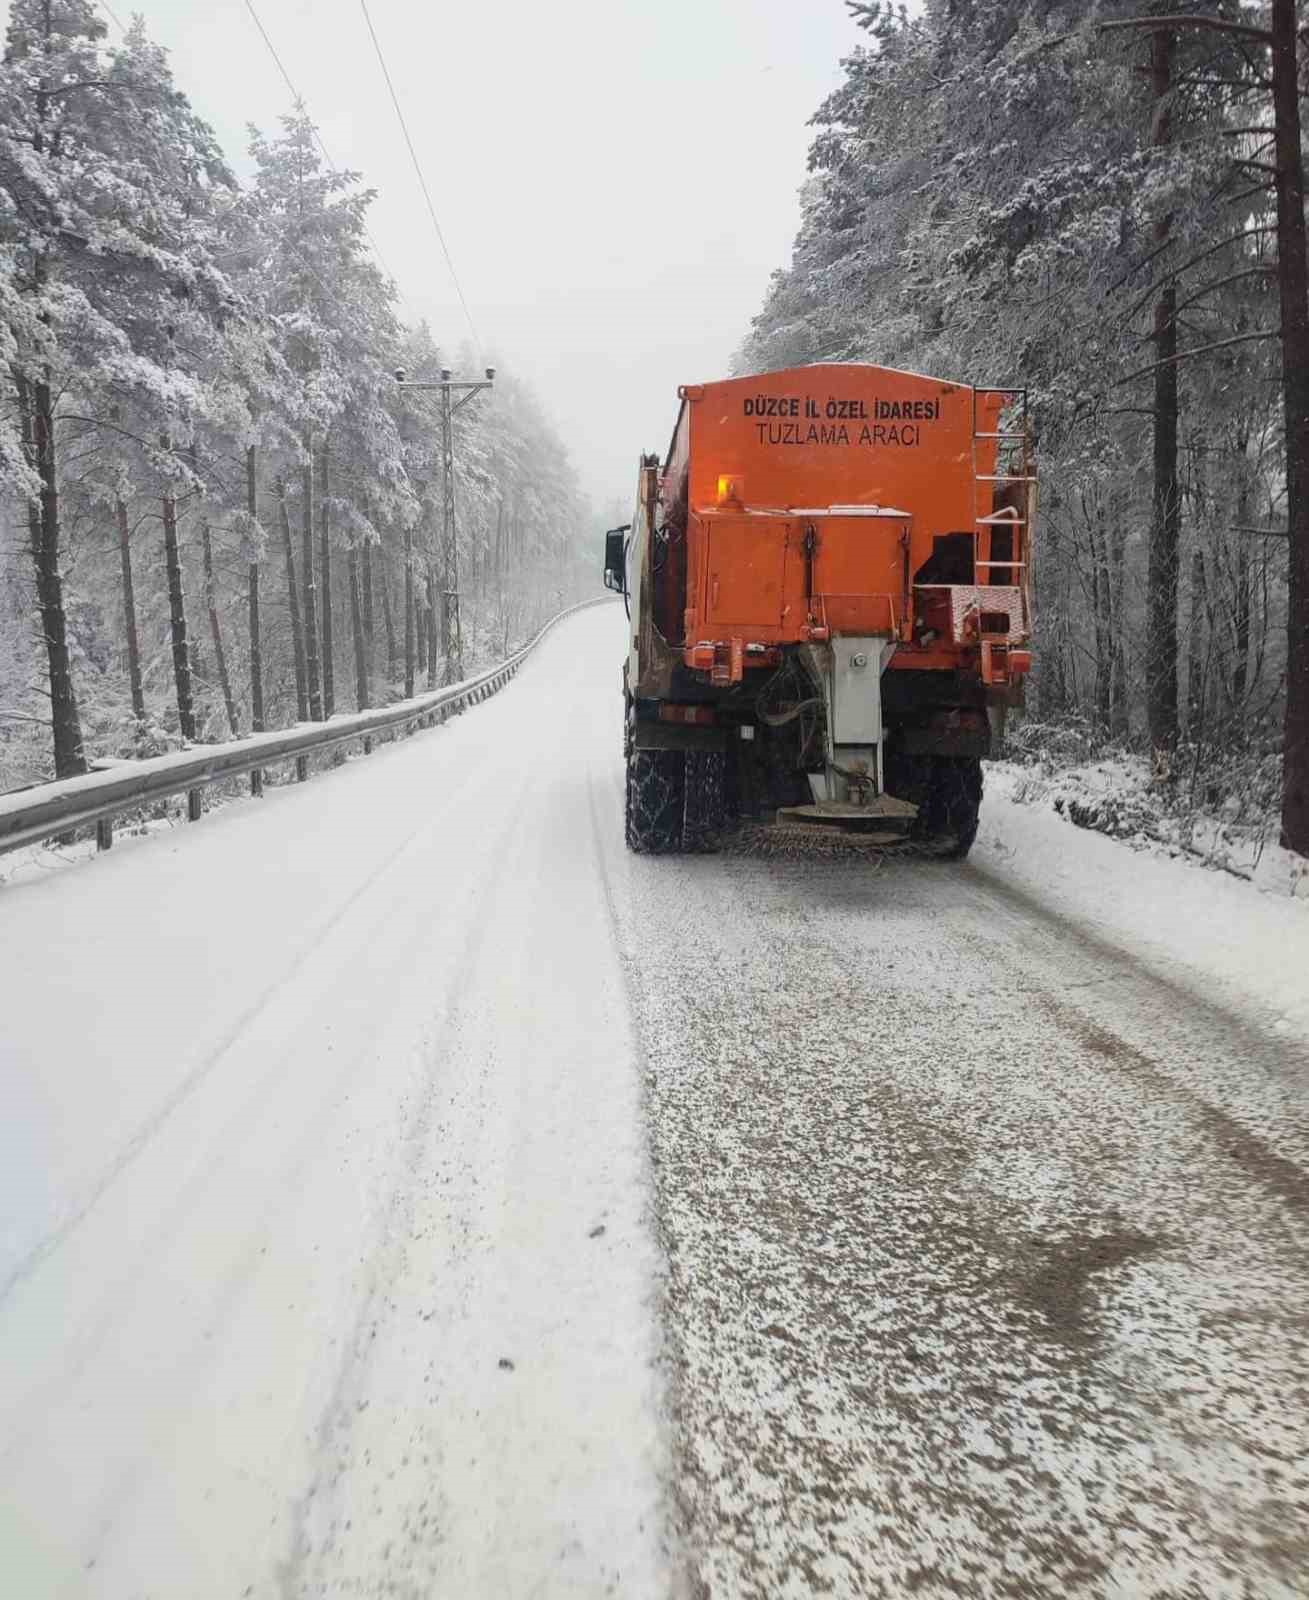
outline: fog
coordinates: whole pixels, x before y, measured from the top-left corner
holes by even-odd
[[[410,318],[427,317],[437,336],[470,363],[495,359],[531,381],[555,418],[590,493],[602,506],[630,498],[638,452],[664,448],[675,416],[677,384],[721,376],[794,236],[813,111],[839,78],[839,61],[861,38],[840,0],[573,0],[550,8],[528,0],[418,7],[401,0],[372,0],[369,7],[473,318],[475,341],[434,234],[358,3],[353,0],[254,0],[255,9],[337,166],[356,168],[378,192],[369,226]],[[177,81],[218,132],[238,171],[246,173],[247,124],[273,130],[291,98],[243,0],[150,0],[143,10],[150,34],[169,48]],[[130,0],[119,0],[112,13],[127,24]]]

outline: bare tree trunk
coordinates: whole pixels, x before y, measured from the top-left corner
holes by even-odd
[[[1178,480],[1178,421],[1179,415],[1175,284],[1170,282],[1161,292],[1154,308],[1155,382],[1153,437],[1153,512],[1149,546],[1147,652],[1147,715],[1151,741],[1156,749],[1174,745],[1178,732],[1178,648],[1177,625],[1181,493]],[[1151,34],[1151,82],[1154,99],[1153,146],[1162,149],[1172,143],[1172,68],[1177,36],[1162,27]],[[1162,215],[1154,225],[1154,244],[1164,246],[1171,234],[1171,218]]]
[[[229,727],[233,737],[239,737],[239,722],[228,671],[218,610],[212,551],[211,528],[207,517],[202,516],[200,521],[204,587],[211,637],[215,653],[215,667],[224,702]]]
[[[491,543],[491,564],[494,600],[499,624],[502,628],[505,610],[505,590],[502,571],[505,516],[505,498],[502,491],[498,499],[495,531]]]
[[[86,767],[79,713],[72,677],[60,560],[60,529],[54,402],[47,369],[44,379],[32,385],[22,372],[14,372],[25,458],[40,478],[39,503],[28,503],[30,545],[35,571],[38,607],[47,660],[54,762],[57,779],[80,775]],[[44,88],[36,96],[37,125],[31,142],[38,156],[47,151],[46,125],[51,97]],[[31,287],[39,293],[47,277],[47,261],[40,252],[32,253]],[[44,8],[43,31],[47,49],[52,41],[52,11],[48,2]]]
[[[1121,514],[1122,507],[1116,507],[1109,534],[1112,634],[1111,738],[1124,743],[1130,735],[1130,714],[1126,668],[1125,562],[1126,525]]]
[[[251,527],[252,551],[248,569],[248,619],[252,732],[264,731],[263,677],[260,611],[260,567],[257,549],[253,547],[254,531]],[[252,524],[256,523],[258,509],[256,448],[252,445],[247,450],[246,462],[247,484],[247,512]]]
[[[388,682],[394,682],[399,671],[399,659],[392,607],[390,577],[383,547],[379,551],[380,568],[379,577],[382,600],[384,627],[387,638]]]
[[[427,687],[431,689],[437,687],[438,663],[438,651],[444,643],[443,638],[438,642],[435,575],[429,568],[426,583],[427,606],[426,612]]]
[[[186,615],[183,579],[179,547],[175,496],[169,491],[162,496],[162,514],[167,581],[170,605],[170,622],[173,663],[180,732],[184,739],[194,741],[197,736],[194,708],[191,655]],[[166,436],[162,442],[166,451],[171,446]]]
[[[429,621],[430,612],[424,604],[421,595],[417,595],[415,602],[416,635],[415,639],[416,655],[416,678],[421,681],[427,675],[428,659]]]
[[[1037,543],[1032,553],[1034,563],[1032,577],[1035,599],[1035,636],[1037,669],[1034,680],[1035,712],[1043,720],[1054,720],[1066,710],[1067,697],[1060,620],[1065,609],[1064,582],[1066,563],[1063,558],[1059,519],[1051,515],[1047,523],[1045,538]],[[1058,507],[1057,495],[1051,495],[1050,513]],[[505,600],[504,610],[507,617],[508,605]]]
[[[285,480],[278,478],[275,488],[285,557],[288,609],[291,623],[297,699],[297,720],[303,722],[309,720],[309,701],[308,696],[305,642],[299,603],[294,554],[294,544],[286,499]]]
[[[1225,671],[1223,685],[1228,711],[1238,719],[1245,700],[1250,647],[1251,575],[1249,534],[1245,530],[1252,525],[1251,502],[1252,476],[1248,457],[1249,433],[1239,424],[1232,442],[1239,461],[1236,489],[1234,524],[1230,542],[1231,558],[1231,602],[1227,623],[1230,630],[1230,660],[1224,658]]]
[[[1191,741],[1196,744],[1202,739],[1204,724],[1204,698],[1205,619],[1207,614],[1206,575],[1204,555],[1197,538],[1192,553],[1190,583],[1191,587],[1189,627],[1187,645],[1187,732]]]
[[[1278,234],[1278,266],[1282,336],[1282,366],[1289,550],[1288,644],[1283,756],[1282,844],[1309,857],[1309,263],[1306,252],[1305,193],[1299,103],[1295,0],[1271,0],[1272,58]]]
[[[323,719],[318,641],[318,622],[314,568],[314,477],[312,444],[306,439],[305,458],[301,473],[302,493],[302,566],[303,616],[306,678],[310,718],[316,722]]]
[[[1266,543],[1259,553],[1257,576],[1258,600],[1252,611],[1251,623],[1252,635],[1252,656],[1247,690],[1247,694],[1253,694],[1262,684],[1267,653],[1270,618],[1269,559]]]
[[[404,566],[405,580],[404,587],[405,609],[405,698],[413,698],[415,685],[415,609],[412,530],[406,528],[404,539]]]
[[[367,654],[367,644],[361,600],[358,550],[352,546],[348,553],[348,568],[354,649],[356,685],[356,705],[358,710],[366,709],[370,703]]]
[[[28,523],[42,635],[46,650],[51,710],[51,722],[56,779],[77,776],[86,770],[79,713],[72,679],[59,553],[60,531],[53,404],[50,386],[41,382],[31,386],[21,374],[15,374],[25,455],[38,474],[42,484],[39,500],[28,505]]]
[[[263,676],[260,607],[260,561],[261,545],[256,542],[255,527],[257,523],[258,503],[256,446],[250,445],[246,452],[247,511],[250,522],[251,551],[247,577],[248,627],[252,734],[264,731]],[[249,775],[250,793],[255,796],[263,795],[264,772],[256,767]]]
[[[1092,564],[1094,625],[1096,646],[1095,653],[1095,722],[1098,733],[1102,736],[1108,735],[1111,715],[1112,671],[1113,654],[1110,603],[1110,584],[1104,532],[1097,525],[1100,509],[1097,505],[1086,516]]]
[[[1233,620],[1234,652],[1231,686],[1233,708],[1239,714],[1244,704],[1246,694],[1250,644],[1251,604],[1251,581],[1248,536],[1238,535],[1236,551],[1235,599]]]
[[[134,716],[139,724],[143,724],[146,716],[135,602],[134,583],[131,565],[128,506],[119,497],[115,503],[123,591],[124,621],[130,690]]]
[[[375,643],[375,613],[371,541],[365,541],[361,549],[363,615],[367,666],[370,679],[375,669],[376,664]]]
[[[330,717],[335,711],[334,678],[333,605],[329,506],[330,486],[328,445],[324,443],[320,455],[319,509],[322,634],[322,684],[324,717]]]

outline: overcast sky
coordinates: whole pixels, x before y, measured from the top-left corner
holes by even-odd
[[[538,388],[596,501],[630,500],[639,452],[664,449],[675,417],[677,384],[722,376],[764,293],[770,271],[789,259],[813,111],[839,79],[839,61],[862,37],[836,0],[368,0],[372,15],[487,358],[495,354]],[[397,277],[408,317],[426,316],[442,341],[466,338],[467,330],[374,56],[358,0],[254,0],[256,9],[337,165],[358,168],[379,192],[370,224],[385,264]],[[112,0],[123,23],[139,8],[152,35],[171,50],[175,75],[243,173],[246,123],[273,129],[289,94],[242,0]]]

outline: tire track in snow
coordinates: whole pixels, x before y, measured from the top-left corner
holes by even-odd
[[[1103,1067],[1147,1079],[1153,1093],[1171,1098],[1211,1139],[1297,1213],[1309,1210],[1309,1117],[1304,1090],[1309,1080],[1309,1046],[1274,1030],[1257,1006],[1245,1015],[1222,1007],[1179,974],[1147,968],[1089,929],[1059,921],[1029,895],[971,870],[961,876],[980,927],[959,936],[978,961],[1002,962],[1014,989],[1028,994],[1054,1025],[1075,1036]],[[1010,936],[998,944],[989,932],[999,914]],[[1099,971],[1100,978],[1067,981],[1070,968]]]
[[[357,1302],[353,1323],[343,1337],[335,1377],[315,1431],[309,1486],[293,1503],[288,1527],[288,1554],[277,1575],[282,1600],[298,1600],[305,1592],[306,1567],[315,1554],[313,1516],[320,1489],[330,1492],[347,1474],[352,1453],[351,1430],[371,1384],[370,1359],[379,1322],[386,1320],[391,1292],[406,1268],[409,1251],[414,1242],[414,1221],[419,1187],[419,1166],[430,1145],[444,1060],[459,1029],[468,982],[483,956],[492,925],[484,908],[505,876],[508,840],[522,832],[527,781],[519,779],[520,805],[512,807],[494,836],[475,898],[483,912],[474,920],[457,964],[446,978],[444,996],[421,1043],[421,1093],[416,1106],[408,1112],[400,1143],[402,1152],[392,1179],[390,1199],[370,1246],[367,1262],[367,1289]]]
[[[328,993],[346,983],[359,954],[386,928],[392,948],[405,948],[431,918],[431,907],[417,896],[396,902],[392,877],[410,851],[439,824],[439,818],[414,831],[320,927],[324,937],[307,946],[289,968],[279,988],[266,993],[211,1063],[243,1077],[240,1101],[220,1106],[220,1119],[194,1131],[203,1142],[185,1178],[122,1260],[122,1251],[106,1257],[106,1280],[59,1351],[59,1358],[39,1383],[30,1383],[21,1406],[6,1415],[6,1437],[0,1463],[12,1461],[30,1447],[54,1398],[84,1376],[103,1342],[120,1324],[142,1285],[194,1225],[194,1214],[237,1162],[248,1167],[252,1143],[269,1120],[269,1099],[295,1100],[287,1118],[303,1117],[290,1145],[279,1142],[271,1153],[278,1196],[289,1205],[365,1062],[356,1051],[333,1051],[320,1030],[308,1040],[300,1039],[303,995]],[[228,1320],[245,1295],[279,1219],[279,1210],[263,1207],[239,1236],[234,1231],[224,1247],[238,1246],[206,1287],[206,1315],[187,1343],[169,1348],[158,1375],[161,1384],[179,1393],[195,1392],[214,1343],[220,1343]],[[82,1558],[93,1566],[105,1558],[121,1516],[157,1464],[159,1447],[177,1419],[157,1412],[136,1429],[128,1462],[112,1479],[93,1517],[98,1532]],[[371,895],[377,899],[369,917],[356,922],[351,916]],[[447,999],[469,968],[467,954],[447,992]],[[500,834],[506,837],[518,824],[511,811]],[[335,1068],[325,1077],[317,1069],[336,1055]],[[499,874],[498,851],[489,857],[492,879]],[[263,1034],[257,1025],[279,1011]],[[148,1161],[148,1143],[135,1153]]]
[[[764,1597],[834,1593],[1003,1596],[1132,1594],[1294,1597],[1309,1554],[1292,1510],[1309,1485],[1295,1442],[1309,1424],[1301,1379],[1309,1334],[1293,1308],[1305,1297],[1309,1234],[1303,1219],[1222,1148],[1231,1124],[1206,1117],[1176,1074],[1229,1075],[1232,1031],[1207,1014],[1186,1019],[1208,1046],[1197,1065],[1181,1040],[1165,1041],[1167,1070],[1105,1073],[1104,1036],[1067,1011],[1050,1027],[1060,976],[1095,977],[1083,1001],[1131,1023],[1132,1001],[1096,954],[1023,924],[1046,953],[1035,963],[1005,919],[988,916],[965,870],[887,862],[881,869],[720,861],[629,862],[624,932],[654,1084],[648,1093],[661,1225],[669,1255],[668,1315],[678,1365],[679,1489],[703,1594]],[[1268,1038],[1282,1084],[1295,1082],[1300,1056]],[[1141,979],[1166,1015],[1168,989]]]
[[[440,823],[440,817],[429,817],[404,837],[392,852],[312,929],[294,959],[267,983],[255,999],[243,1010],[211,1048],[181,1080],[119,1150],[69,1213],[20,1257],[0,1284],[0,1308],[16,1286],[61,1246],[174,1113],[195,1093],[220,1063],[243,1041],[266,1011],[316,957],[323,941],[335,931],[364,899],[384,888],[388,875],[424,837],[431,834]]]
[[[260,861],[280,912],[296,909],[288,889],[335,888],[343,873],[394,849],[397,830],[415,834],[416,846],[350,909],[67,1234],[0,1306],[0,1363],[9,1374],[0,1503],[0,1571],[27,1598],[223,1592],[270,1600],[280,1593],[657,1593],[662,1569],[653,1337],[646,1308],[652,1264],[640,1181],[636,1081],[617,965],[607,938],[584,795],[559,757],[559,717],[575,722],[582,751],[616,697],[591,674],[604,619],[580,618],[549,641],[516,682],[425,758],[422,744],[321,786],[290,813],[262,807],[180,841],[174,861],[143,849],[132,864],[148,904],[198,861],[220,871],[228,848]],[[90,870],[24,902],[31,927],[86,927],[125,874]],[[68,1016],[45,1051],[62,1093],[28,1097],[35,1128],[47,1139],[75,1095],[86,1025]],[[128,1079],[139,1041],[129,1006],[119,1005],[95,1037],[113,1086]],[[195,961],[238,921],[187,926],[184,958],[163,946],[148,952],[206,998]],[[60,1177],[97,1170],[93,1127],[61,1156]],[[171,1091],[191,1064],[154,1053],[151,1082]],[[245,911],[242,883],[229,870],[214,897]],[[290,914],[259,931],[269,953],[283,949]],[[257,954],[223,964],[236,975],[260,971]],[[161,917],[140,920],[162,942],[173,930]],[[250,1009],[247,990],[227,989],[221,1001]],[[360,820],[381,835],[353,847]]]

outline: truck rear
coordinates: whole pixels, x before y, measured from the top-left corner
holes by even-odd
[[[966,855],[977,830],[982,765],[1030,668],[1029,572],[1035,488],[1023,391],[974,387],[866,365],[823,364],[685,387],[667,457],[642,458],[633,523],[607,535],[605,582],[625,594],[632,626],[624,671],[627,844],[644,854],[711,849],[739,822],[856,833],[877,846],[913,841],[944,855]]]

